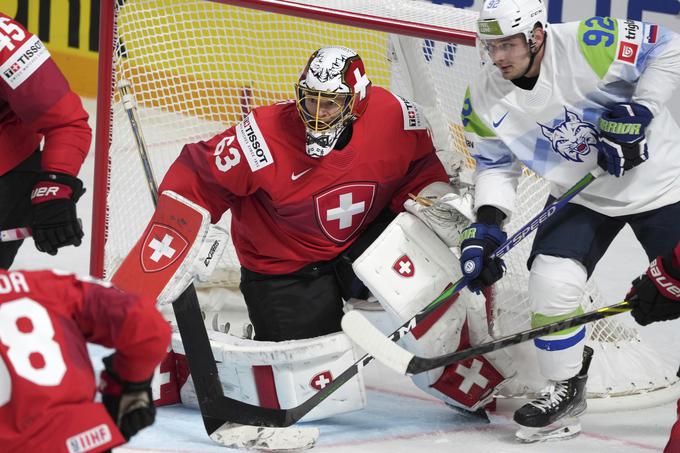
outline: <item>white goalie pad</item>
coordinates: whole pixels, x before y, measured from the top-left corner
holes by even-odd
[[[275,342],[254,341],[219,332],[208,331],[209,337],[225,396],[258,406],[284,409],[298,406],[331,383],[333,379],[358,360],[359,356],[350,339],[342,332],[310,339]],[[366,404],[365,386],[361,372],[337,390],[304,417],[302,421],[323,419],[339,414],[363,409]],[[181,402],[190,406],[198,407],[192,380],[186,376],[179,376]],[[172,339],[172,346],[179,359],[178,373],[187,370],[182,364],[184,351],[180,335],[176,333]]]
[[[155,298],[160,305],[171,303],[196,279],[205,280],[214,270],[226,248],[228,241],[228,233],[221,227],[210,224],[210,215],[207,210],[176,193],[171,191],[164,191],[159,198],[155,212],[142,236],[129,253],[112,278],[112,282],[121,288],[131,292],[141,293]]]
[[[421,221],[409,213],[402,213],[389,225],[381,235],[354,263],[354,270],[389,314],[396,328],[433,301],[453,282],[460,278],[459,261],[443,241]],[[464,289],[459,295],[454,295],[412,330],[412,334],[403,338],[404,346],[416,355],[430,357],[445,354],[489,340],[485,314],[484,299]],[[468,409],[475,410],[490,400],[497,389],[513,372],[509,357],[501,350],[493,354],[471,359],[413,376],[414,383],[423,390],[451,404]]]

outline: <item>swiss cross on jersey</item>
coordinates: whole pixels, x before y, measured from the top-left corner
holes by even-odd
[[[408,256],[404,254],[399,258],[395,262],[391,268],[399,275],[406,278],[413,277],[415,270],[414,264]]]
[[[332,188],[314,196],[315,212],[320,228],[327,237],[337,243],[343,243],[350,239],[359,229],[363,224],[373,204],[375,198],[377,183],[348,183]]]
[[[141,264],[144,271],[149,273],[161,271],[171,265],[182,253],[188,245],[188,241],[176,230],[167,226],[155,223],[149,230],[144,240],[142,249]]]

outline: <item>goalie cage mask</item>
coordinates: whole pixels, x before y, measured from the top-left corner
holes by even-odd
[[[296,85],[296,103],[299,114],[306,127],[306,153],[311,157],[320,158],[331,152],[340,136],[350,122],[359,117],[366,110],[371,84],[366,75],[363,62],[355,51],[341,46],[322,47],[311,55]]]

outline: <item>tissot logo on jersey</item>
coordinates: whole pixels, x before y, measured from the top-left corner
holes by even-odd
[[[158,272],[168,267],[179,258],[188,246],[188,241],[177,231],[167,226],[158,224],[154,224],[150,229],[145,239],[142,250],[141,265],[145,272]]]
[[[373,204],[376,192],[376,183],[347,183],[314,196],[317,220],[324,234],[333,241],[339,243],[345,242],[353,236],[363,224]]]
[[[273,158],[264,137],[261,132],[253,113],[251,112],[240,124],[236,126],[236,132],[238,141],[242,149],[250,167],[253,172],[260,170],[273,163]]]
[[[423,115],[418,105],[398,95],[395,95],[401,106],[404,118],[404,130],[411,130],[426,129],[426,124]]]
[[[36,36],[32,36],[5,61],[0,68],[0,73],[3,79],[13,90],[19,86],[33,74],[49,57],[49,53],[43,44]]]

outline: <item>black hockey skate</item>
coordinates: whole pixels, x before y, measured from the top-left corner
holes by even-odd
[[[585,394],[585,389],[587,378],[587,373],[593,353],[592,347],[584,346],[582,369],[577,375],[569,379],[561,381],[553,381],[547,393],[541,395],[538,399],[526,404],[516,411],[514,415],[514,421],[524,427],[516,432],[517,439],[523,442],[534,442],[574,437],[580,432],[581,428],[577,417],[585,411],[587,406]]]

